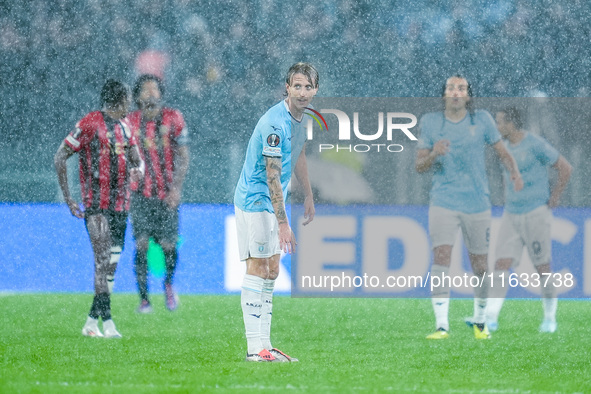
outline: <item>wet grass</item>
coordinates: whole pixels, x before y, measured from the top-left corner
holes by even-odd
[[[174,314],[165,310],[161,294],[153,296],[154,314],[141,316],[135,313],[137,297],[131,294],[114,294],[112,314],[123,339],[85,338],[80,334],[92,296],[88,294],[0,295],[0,392],[179,393],[210,391],[241,391],[279,390],[315,392],[386,391],[393,392],[481,392],[492,393],[551,392],[591,392],[591,346],[590,305],[588,301],[560,301],[558,313],[559,329],[555,334],[541,334],[537,331],[542,315],[540,300],[509,300],[501,314],[500,329],[490,341],[476,341],[461,319],[471,313],[472,301],[453,299],[450,312],[451,337],[444,341],[428,341],[424,339],[434,325],[430,300],[398,299],[294,299],[287,297],[275,297],[273,329],[274,345],[299,358],[300,362],[291,364],[242,362],[246,351],[238,296],[181,296],[181,307]]]

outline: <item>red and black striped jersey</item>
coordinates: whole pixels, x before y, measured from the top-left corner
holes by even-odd
[[[88,114],[77,123],[75,129],[65,138],[65,144],[79,154],[80,162],[80,181],[83,200],[85,208],[106,209],[118,211],[128,211],[130,203],[129,171],[132,167],[129,156],[130,148],[137,144],[127,120],[114,120],[99,110]]]
[[[145,174],[138,187],[137,192],[141,192],[146,197],[156,197],[163,200],[166,196],[173,182],[173,176],[175,168],[175,156],[179,147],[188,144],[188,132],[181,111],[169,108],[163,108],[159,116],[153,120],[144,119],[140,110],[129,113],[128,119],[140,149],[140,154],[146,165]]]

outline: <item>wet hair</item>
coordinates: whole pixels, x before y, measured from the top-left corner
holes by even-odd
[[[139,97],[142,89],[145,82],[151,81],[155,81],[157,83],[160,94],[162,96],[164,95],[165,87],[162,79],[155,75],[151,74],[143,74],[137,79],[134,85],[133,90],[133,99],[135,103],[139,106]]]
[[[114,107],[120,104],[129,99],[130,94],[129,89],[127,85],[117,80],[113,79],[108,79],[103,86],[100,95],[100,103],[101,107],[107,106],[110,107]]]
[[[114,107],[128,99],[130,95],[129,89],[127,85],[117,80],[113,79],[108,79],[103,86],[100,95],[100,102],[101,106],[105,106]]]
[[[307,77],[308,81],[312,84],[314,88],[317,88],[319,83],[319,76],[318,72],[315,67],[308,63],[303,62],[299,62],[292,65],[288,71],[286,77],[286,82],[289,86],[291,84],[291,80],[295,74],[302,74]]]
[[[457,74],[452,75],[447,78],[443,84],[441,93],[441,97],[444,98],[447,87],[447,81],[451,78],[457,78],[464,79],[467,83],[467,93],[470,100],[466,104],[466,108],[470,116],[471,124],[474,124],[474,115],[475,109],[474,111],[473,96],[473,91],[472,86],[468,79],[460,73],[455,73]]]
[[[445,95],[446,90],[447,86],[447,81],[451,78],[458,78],[466,80],[468,87],[467,85],[467,90],[468,96],[472,98],[473,97],[473,93],[472,86],[468,79],[460,73],[456,73],[456,74],[450,76],[445,80],[443,84],[441,93],[441,97],[444,97]]]
[[[524,124],[523,121],[521,111],[519,111],[516,107],[512,106],[499,110],[498,112],[503,114],[506,122],[510,122],[514,124],[517,129],[520,130],[522,129]]]

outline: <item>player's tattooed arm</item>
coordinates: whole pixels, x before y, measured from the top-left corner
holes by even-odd
[[[279,224],[286,223],[288,222],[284,204],[284,199],[281,182],[281,158],[273,157],[266,157],[266,161],[267,183],[269,188],[270,198]]]
[[[270,197],[278,224],[279,247],[286,253],[291,253],[295,252],[296,244],[296,239],[289,225],[286,213],[281,182],[281,173],[282,169],[281,162],[281,158],[271,157],[266,157],[267,184],[270,192]]]
[[[80,218],[84,217],[83,213],[78,204],[71,196],[68,181],[67,167],[66,163],[69,158],[75,153],[69,146],[62,142],[54,157],[54,164],[58,178],[58,183],[63,194],[64,200],[68,206],[73,216]]]

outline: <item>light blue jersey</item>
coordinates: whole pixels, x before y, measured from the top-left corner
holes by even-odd
[[[509,141],[505,141],[505,145],[516,161],[522,177],[524,185],[523,189],[517,193],[511,185],[509,174],[504,170],[505,188],[505,209],[509,212],[515,214],[524,214],[548,203],[550,195],[548,168],[556,163],[560,155],[558,151],[551,146],[547,141],[540,137],[527,133],[524,138],[517,144],[513,145]]]
[[[501,136],[492,117],[486,110],[476,110],[471,117],[468,112],[465,118],[458,122],[453,122],[445,118],[444,112],[428,113],[422,117],[419,124],[421,134],[418,143],[417,149],[432,149],[437,141],[445,139],[450,141],[449,152],[436,158],[433,164],[434,171],[430,196],[430,204],[451,210],[471,214],[485,211],[490,209],[490,202],[488,182],[485,165],[485,144],[493,145],[501,140]]]
[[[240,209],[247,212],[259,212],[263,211],[274,212],[270,197],[267,181],[266,164],[265,157],[276,157],[281,158],[282,167],[281,176],[281,181],[284,198],[287,199],[287,188],[291,179],[292,169],[292,156],[296,161],[304,146],[307,134],[303,122],[296,121],[290,114],[286,101],[282,101],[270,108],[260,119],[255,128],[248,145],[245,160],[235,192],[234,203]]]

